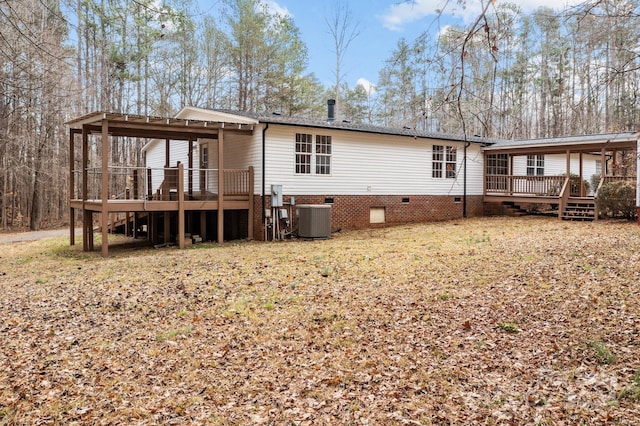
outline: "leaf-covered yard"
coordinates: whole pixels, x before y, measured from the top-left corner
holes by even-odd
[[[539,218],[490,218],[341,233],[329,241],[243,242],[182,250],[113,248],[108,260],[59,239],[0,245],[0,424],[210,424],[214,425],[497,424],[637,424],[640,414],[640,227],[624,222],[571,223]]]

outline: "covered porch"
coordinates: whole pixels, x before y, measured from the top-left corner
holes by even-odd
[[[144,225],[146,237],[153,243],[175,243],[182,249],[185,245],[185,236],[191,228],[206,235],[208,227],[218,242],[223,242],[225,233],[225,218],[231,212],[242,212],[249,218],[253,216],[253,168],[239,169],[224,168],[224,135],[252,135],[253,124],[215,122],[211,121],[153,117],[96,112],[68,121],[70,150],[70,244],[75,245],[74,220],[77,209],[82,212],[82,225],[83,251],[94,251],[94,228],[96,224],[101,236],[101,252],[104,257],[109,254],[108,233],[118,223],[125,228],[125,233],[136,236]],[[136,167],[113,163],[112,138],[124,138],[135,138],[145,141],[158,139],[165,142],[165,164]],[[217,149],[217,163],[203,168],[202,163],[194,160],[194,150],[200,140],[211,141],[210,146]],[[175,161],[170,158],[170,149],[173,144],[181,144],[187,156],[187,162]],[[249,237],[253,235],[253,220],[241,221]],[[76,153],[76,143],[80,136],[81,154]],[[94,214],[99,214],[99,221],[94,221]]]
[[[634,180],[637,189],[638,157],[638,133],[621,133],[614,134],[519,141],[503,141],[484,148],[485,169],[484,174],[484,201],[488,203],[533,204],[548,204],[557,207],[557,216],[561,219],[586,220],[597,220],[599,215],[596,199],[598,191],[604,184],[617,180]]]

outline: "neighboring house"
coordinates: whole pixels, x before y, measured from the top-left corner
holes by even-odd
[[[131,201],[117,203],[113,195],[91,204],[91,189],[73,190],[72,207],[89,213],[133,212],[138,224],[145,222],[152,240],[170,242],[177,236],[181,245],[185,233],[198,234],[207,240],[247,238],[268,239],[281,211],[271,207],[271,188],[281,188],[283,205],[290,212],[280,225],[295,228],[295,205],[331,205],[331,227],[348,229],[450,219],[484,215],[506,202],[558,204],[561,217],[573,198],[589,198],[591,192],[579,182],[588,181],[616,158],[616,151],[637,149],[637,133],[526,141],[500,141],[483,138],[422,132],[407,128],[400,129],[361,125],[334,120],[330,103],[327,120],[318,121],[274,115],[260,115],[186,107],[173,119],[152,119],[141,117],[95,113],[70,121],[72,152],[74,135],[83,133],[83,145],[91,133],[117,134],[112,128],[122,129],[122,135],[153,138],[143,149],[145,167],[131,172],[134,176],[122,182],[128,190],[110,189],[109,164],[103,159],[102,192],[130,194]],[[92,239],[85,237],[85,248],[91,249]],[[72,177],[81,169],[77,164],[72,167]],[[80,182],[92,181],[87,174]]]

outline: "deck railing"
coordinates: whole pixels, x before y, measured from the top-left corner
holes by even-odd
[[[107,199],[132,200],[170,200],[177,199],[178,185],[178,168],[115,167],[111,165],[108,169],[108,190]],[[218,193],[218,169],[192,169],[184,168],[183,183],[184,188],[179,188],[189,197],[200,199],[214,199]],[[230,169],[224,171],[224,194],[234,196],[249,195],[251,182],[251,170]],[[87,168],[86,172],[86,200],[99,200],[103,199],[102,188],[102,170],[98,168]],[[82,169],[73,171],[74,177],[74,193],[70,196],[74,199],[83,199],[83,178],[85,174]]]
[[[485,184],[485,190],[488,195],[515,195],[538,196],[559,196],[565,180],[565,176],[527,176],[505,175],[486,175]]]

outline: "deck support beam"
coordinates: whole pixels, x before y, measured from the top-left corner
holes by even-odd
[[[218,222],[217,226],[218,230],[217,242],[221,244],[224,242],[224,167],[224,132],[221,128],[218,133]]]
[[[70,172],[69,187],[69,199],[73,198],[73,194],[75,189],[75,182],[74,165],[75,167],[74,141],[77,131],[72,129],[69,134],[69,168]],[[70,236],[70,246],[75,246],[75,209],[72,207],[70,207],[69,215]]]
[[[91,224],[92,224],[92,216],[86,208],[86,203],[88,196],[88,139],[89,131],[86,126],[83,126],[82,133],[82,182],[83,224],[83,251],[88,251],[92,250],[92,245],[89,240],[90,235],[92,239],[93,232]]]
[[[248,199],[248,239],[251,240],[253,239],[254,225],[253,216],[254,218],[254,170],[253,166],[249,166],[249,176]]]
[[[182,163],[178,163],[178,181],[177,183],[178,195],[178,245],[180,249],[183,249],[185,245],[185,222],[184,199],[184,167]]]
[[[101,218],[101,231],[102,235],[101,250],[102,257],[108,257],[108,203],[109,199],[108,192],[108,166],[110,146],[109,142],[108,125],[108,120],[104,119],[103,118],[102,123],[101,141],[102,153],[101,199],[102,203]]]

